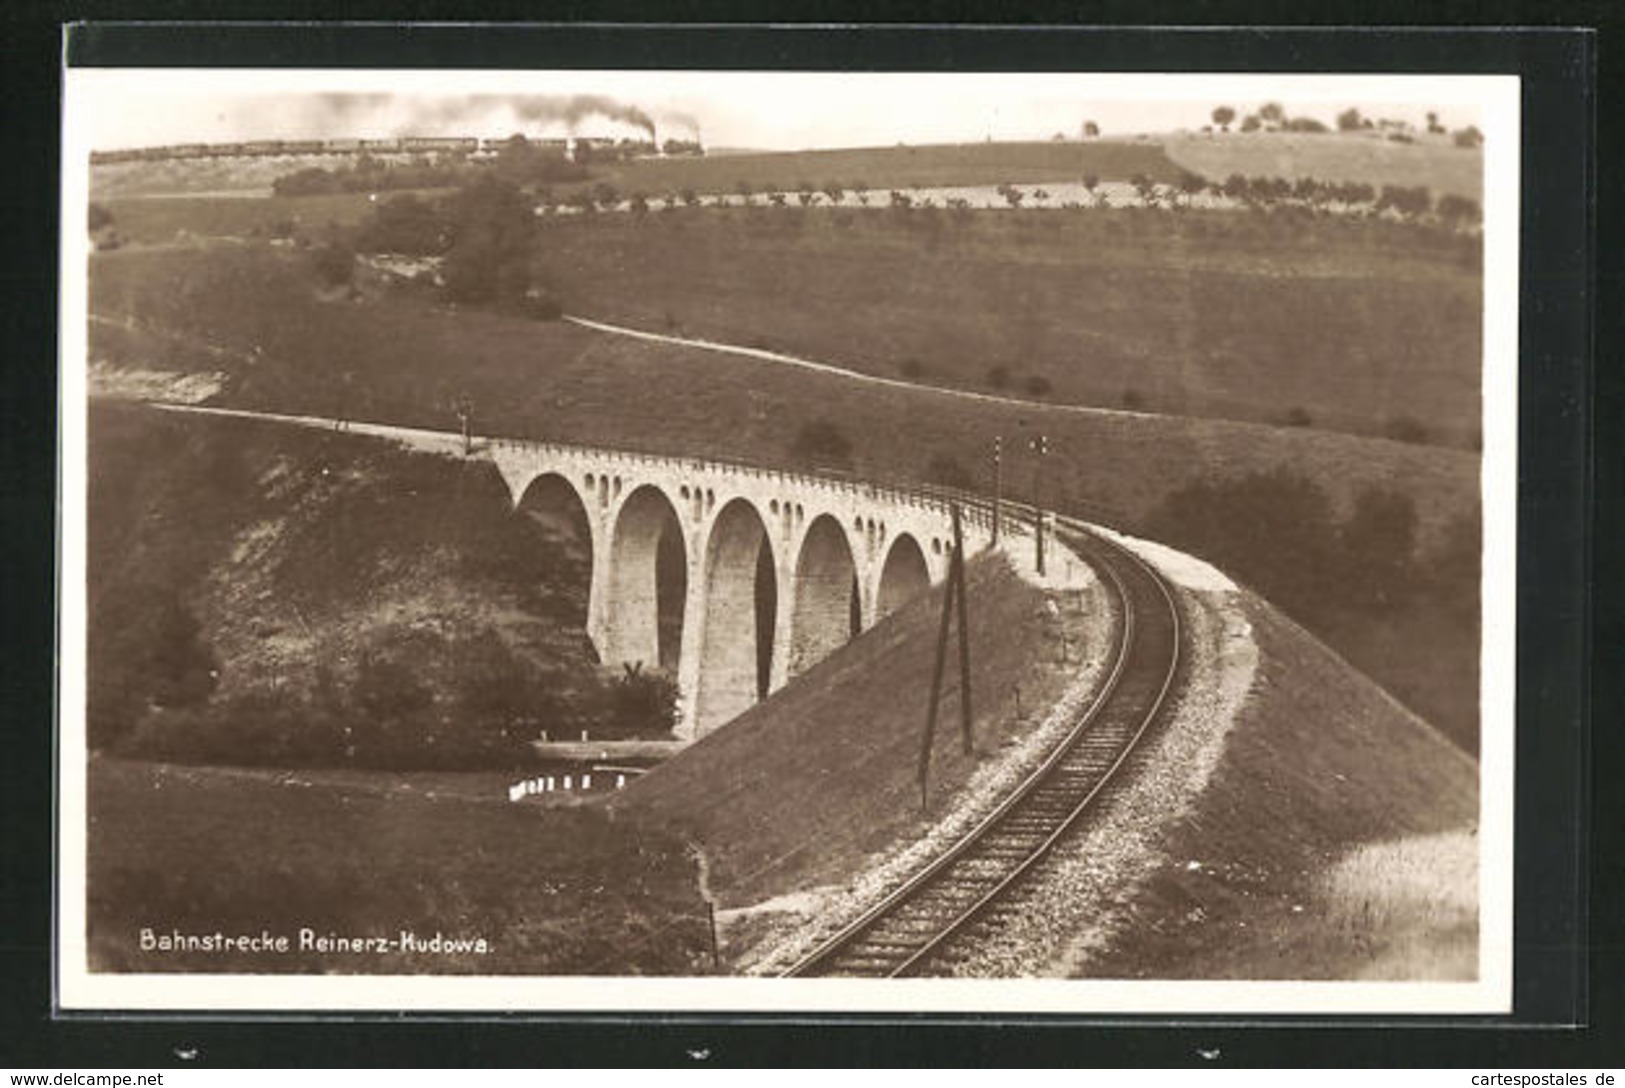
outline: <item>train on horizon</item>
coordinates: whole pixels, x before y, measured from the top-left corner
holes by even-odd
[[[220,143],[192,143],[92,152],[89,159],[93,165],[152,161],[305,155],[459,154],[472,157],[496,155],[513,137],[402,136],[381,138],[345,138],[290,140],[262,140]],[[659,143],[654,139],[571,137],[526,138],[530,145],[554,151],[573,161],[705,155],[699,139],[669,138]]]

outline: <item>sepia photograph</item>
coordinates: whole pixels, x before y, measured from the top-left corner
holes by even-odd
[[[1516,77],[954,72],[68,69],[64,74],[59,994],[65,1009],[423,1009],[1161,1013],[1490,1013],[1511,1011],[1519,99]]]

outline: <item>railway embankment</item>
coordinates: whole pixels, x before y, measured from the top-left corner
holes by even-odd
[[[1127,541],[1171,583],[1184,621],[1183,658],[1173,701],[1088,816],[1016,887],[1016,903],[974,934],[975,952],[952,963],[951,973],[974,977],[1066,976],[1100,978],[1471,978],[1476,960],[1477,763],[1288,619],[1208,565],[1149,542]],[[973,608],[994,633],[984,665],[1030,686],[1020,716],[1009,704],[977,714],[977,755],[959,761],[951,701],[938,737],[930,807],[921,811],[914,779],[926,688],[915,706],[898,697],[930,662],[936,594],[913,605],[875,635],[886,645],[855,644],[817,673],[650,775],[616,803],[681,828],[711,859],[723,951],[733,970],[769,974],[785,969],[951,844],[1032,770],[1098,690],[1120,622],[1099,585],[1026,646],[1017,617],[1043,613],[1045,592],[986,562],[973,568]],[[1075,636],[1084,648],[1063,669],[1059,642]]]
[[[942,605],[941,587],[910,603],[749,712],[645,776],[610,803],[617,808],[680,830],[708,856],[724,957],[735,971],[769,971],[808,946],[828,920],[862,909],[940,852],[1006,795],[1046,754],[1100,681],[1114,645],[1119,618],[1103,586],[1086,579],[1082,588],[1036,584],[1001,556],[983,555],[967,563],[974,748],[968,755],[961,749],[960,687],[952,644],[923,808],[917,778]]]

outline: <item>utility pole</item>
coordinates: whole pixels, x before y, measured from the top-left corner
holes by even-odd
[[[1002,436],[995,435],[993,442],[992,461],[993,475],[992,543],[996,548],[1000,542],[1001,530],[1002,483]]]
[[[1045,573],[1044,516],[1041,485],[1044,459],[1049,451],[1047,436],[1040,434],[1031,439],[1031,448],[1035,455],[1033,490],[1037,573],[1042,577]]]
[[[465,395],[460,395],[457,399],[454,407],[460,424],[463,446],[463,452],[465,457],[471,453],[472,440],[471,435],[471,424],[473,408],[471,398]]]
[[[917,771],[921,811],[928,808],[928,775],[948,650],[948,637],[951,618],[956,606],[959,614],[959,652],[961,676],[961,691],[962,749],[968,755],[972,749],[969,652],[962,531],[959,505],[951,506],[955,539],[944,589],[944,598],[926,727],[923,736]]]

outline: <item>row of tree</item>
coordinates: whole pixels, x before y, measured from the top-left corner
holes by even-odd
[[[1324,133],[1331,131],[1322,121],[1307,117],[1288,117],[1281,103],[1269,102],[1243,117],[1240,124],[1240,131]],[[1359,109],[1351,106],[1336,115],[1336,128],[1340,132],[1380,131],[1392,138],[1408,141],[1412,127],[1408,122],[1387,118],[1374,119],[1363,115]],[[1450,134],[1456,147],[1473,148],[1482,146],[1484,134],[1475,126],[1469,125]],[[1232,106],[1222,105],[1212,109],[1211,118],[1214,126],[1227,133],[1237,117],[1237,112]],[[1428,112],[1427,117],[1427,133],[1434,135],[1445,135],[1448,130],[1440,123],[1436,112]]]

